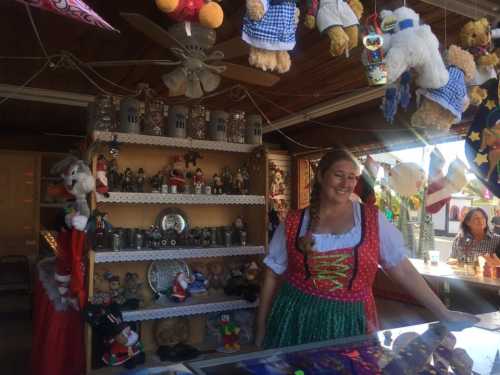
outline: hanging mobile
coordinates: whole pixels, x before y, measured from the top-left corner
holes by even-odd
[[[387,84],[388,73],[384,61],[384,52],[383,47],[384,39],[379,25],[377,20],[379,15],[376,12],[367,18],[365,25],[365,34],[363,38],[363,43],[365,47],[364,62],[367,77],[369,85],[374,86]]]

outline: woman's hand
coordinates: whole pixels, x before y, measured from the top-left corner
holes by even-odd
[[[461,330],[469,327],[479,322],[479,318],[472,314],[467,313],[458,311],[448,310],[447,308],[440,317],[440,321],[444,324],[448,326],[452,330]]]

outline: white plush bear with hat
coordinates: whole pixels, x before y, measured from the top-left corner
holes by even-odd
[[[384,19],[390,15],[394,17],[394,26],[393,33],[386,39],[386,35],[384,35],[384,48],[386,52],[385,62],[388,73],[388,83],[394,83],[406,71],[412,68],[417,72],[418,76],[415,83],[422,88],[438,88],[444,86],[448,81],[449,75],[439,50],[439,42],[437,38],[433,33],[429,25],[420,25],[420,19],[418,13],[407,7],[401,7],[393,11],[386,11],[381,12]]]

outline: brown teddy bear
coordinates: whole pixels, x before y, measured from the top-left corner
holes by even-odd
[[[411,119],[411,126],[446,131],[450,128],[452,124],[460,121],[462,113],[465,111],[469,104],[467,93],[466,82],[470,82],[474,79],[476,72],[476,65],[472,54],[455,45],[451,45],[448,50],[447,58],[448,64],[449,80],[446,85],[438,89],[421,90],[420,93],[424,96],[422,104],[418,110],[413,115]]]
[[[197,22],[206,27],[213,29],[218,28],[222,24],[224,15],[221,6],[214,1],[200,0],[155,0],[157,7],[171,18],[180,22],[184,21]]]
[[[486,90],[478,87],[490,79],[497,77],[495,67],[499,64],[500,60],[496,54],[490,52],[492,45],[492,39],[489,21],[485,17],[475,21],[470,21],[463,26],[459,35],[461,47],[473,54],[476,61],[477,69],[474,80],[472,83],[472,87],[469,91],[470,102],[474,105],[478,105],[482,103],[487,96]]]
[[[311,5],[308,10],[304,25],[312,30],[316,24],[321,33],[326,32],[330,40],[330,53],[334,56],[339,56],[358,46],[358,29],[359,21],[362,16],[364,8],[362,3],[358,0],[339,1],[335,0],[311,0]]]

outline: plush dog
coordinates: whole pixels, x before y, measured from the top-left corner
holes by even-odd
[[[157,7],[171,18],[180,22],[184,21],[197,22],[208,28],[214,29],[219,27],[223,22],[223,11],[219,4],[213,1],[201,0],[155,0]]]
[[[415,69],[418,75],[416,79],[417,86],[424,88],[438,88],[443,86],[448,82],[449,76],[446,67],[439,51],[439,42],[437,38],[433,33],[429,25],[420,25],[420,19],[418,13],[407,7],[401,7],[392,12],[388,11],[384,11],[384,19],[390,15],[394,16],[395,24],[393,33],[390,37],[390,42],[386,47],[386,39],[384,35],[384,48],[386,52],[386,57],[385,61],[388,74],[388,84],[393,83],[401,77],[403,73],[411,68]]]
[[[295,34],[298,21],[298,16],[299,12],[294,0],[246,0],[246,13],[243,23],[242,39],[250,45],[249,64],[265,71],[275,71],[279,73],[285,73],[290,69],[291,63],[290,57],[287,51],[292,50],[295,45]]]
[[[362,16],[364,8],[360,0],[351,0],[347,1],[339,0],[311,0],[309,8],[304,22],[305,26],[311,29],[316,25],[321,33],[326,32],[330,40],[330,52],[334,57],[339,56],[358,46],[358,30],[359,20]]]
[[[424,97],[423,102],[419,109],[414,113],[411,119],[412,126],[443,131],[447,131],[453,123],[461,121],[462,113],[467,109],[469,102],[467,93],[466,82],[472,82],[476,73],[476,66],[473,55],[457,46],[453,45],[448,50],[448,69],[450,78],[447,84],[439,89],[423,90],[420,92]]]

